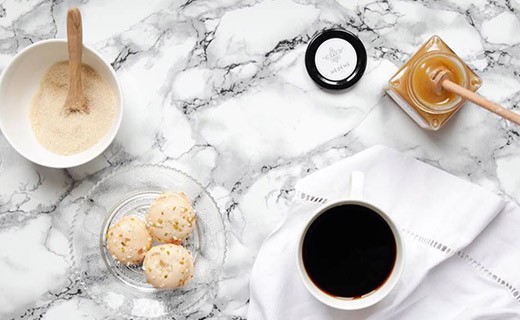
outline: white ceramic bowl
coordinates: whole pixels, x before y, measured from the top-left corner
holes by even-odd
[[[68,168],[83,164],[93,159],[99,155],[108,147],[115,137],[121,122],[123,110],[122,91],[112,66],[93,50],[85,46],[84,47],[82,60],[98,72],[108,82],[115,94],[117,111],[112,127],[106,135],[96,144],[83,152],[66,156],[53,153],[44,148],[37,140],[33,132],[30,121],[30,108],[32,99],[38,89],[43,76],[54,63],[68,59],[67,43],[65,39],[52,39],[38,42],[26,48],[17,54],[5,69],[0,78],[0,128],[5,137],[15,150],[30,161],[47,167],[60,168]]]

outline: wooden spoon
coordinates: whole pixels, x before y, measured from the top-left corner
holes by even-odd
[[[65,104],[65,109],[69,112],[83,112],[88,113],[88,107],[83,92],[81,72],[82,62],[82,51],[83,47],[82,40],[82,21],[80,12],[78,8],[73,8],[68,10],[67,17],[67,37],[69,60],[69,89]]]
[[[489,111],[518,125],[520,125],[520,115],[489,100],[453,82],[448,79],[449,71],[444,68],[440,68],[434,71],[430,74],[435,94],[440,95],[444,89],[445,90],[452,92],[464,98]]]

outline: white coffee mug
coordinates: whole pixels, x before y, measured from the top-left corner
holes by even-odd
[[[353,310],[365,308],[375,304],[389,294],[396,284],[401,275],[404,263],[404,253],[403,242],[398,230],[393,222],[386,213],[372,204],[362,200],[364,184],[364,174],[361,172],[353,172],[351,176],[351,191],[349,197],[328,203],[320,208],[310,217],[302,231],[299,241],[298,254],[297,259],[298,271],[303,282],[310,293],[321,302],[327,305],[338,309],[349,310]],[[334,207],[342,205],[357,205],[365,207],[378,214],[386,221],[392,232],[396,242],[396,260],[393,268],[390,274],[384,283],[374,291],[360,297],[352,298],[348,298],[333,296],[323,291],[318,287],[313,282],[306,271],[303,260],[303,243],[307,232],[311,224],[323,213]]]

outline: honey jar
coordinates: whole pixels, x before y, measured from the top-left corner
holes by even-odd
[[[438,130],[461,108],[465,101],[462,97],[448,91],[442,90],[441,92],[435,91],[432,75],[438,70],[446,70],[449,80],[474,92],[481,87],[482,81],[452,49],[438,36],[433,36],[403,65],[389,81],[386,90],[389,95],[420,127],[431,130]]]

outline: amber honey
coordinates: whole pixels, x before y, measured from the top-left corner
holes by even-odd
[[[411,83],[410,87],[415,98],[422,104],[436,110],[444,110],[450,108],[462,99],[459,96],[449,91],[443,90],[439,92],[435,92],[432,76],[437,71],[441,69],[447,71],[449,80],[462,86],[465,86],[466,78],[463,67],[455,58],[444,54],[433,53],[425,56],[417,62],[411,73],[410,79]]]
[[[437,36],[433,36],[416,52],[406,64],[401,67],[393,77],[389,80],[387,92],[403,110],[423,128],[433,130],[437,130],[449,120],[462,106],[465,100],[453,93],[443,90],[435,92],[432,77],[436,70],[443,69],[448,72],[448,79],[470,90],[475,91],[481,86],[481,79]]]

